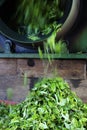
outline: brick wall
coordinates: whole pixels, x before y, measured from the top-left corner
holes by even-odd
[[[29,60],[27,59],[0,59],[0,75],[22,75],[26,72],[29,78],[30,77],[41,77],[42,75],[42,78],[45,74],[47,76],[52,76],[55,70],[57,74],[65,78],[72,79],[86,79],[86,61],[84,60],[56,60],[52,61],[51,65],[46,59],[44,62],[41,60],[35,59],[33,60],[34,64],[33,66],[29,66],[28,64]],[[31,63],[31,58],[30,61]]]
[[[0,97],[4,99],[6,98],[6,89],[10,87],[14,89],[14,93],[13,100],[19,101],[24,99],[26,96],[29,89],[30,79],[33,78],[37,78],[47,76],[47,77],[51,76],[50,77],[58,75],[63,77],[63,78],[67,80],[67,81],[70,85],[72,90],[76,92],[79,97],[85,102],[87,102],[87,86],[86,69],[86,60],[54,60],[50,65],[46,59],[43,63],[43,61],[38,59],[33,59],[33,61],[30,60],[32,59],[0,59]],[[26,72],[28,78],[28,82],[27,87],[24,88],[23,85],[23,77]],[[32,61],[32,65],[31,63]]]

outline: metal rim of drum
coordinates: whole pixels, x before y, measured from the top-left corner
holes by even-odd
[[[57,34],[57,38],[64,36],[70,29],[73,25],[78,15],[80,4],[80,0],[73,0],[72,2],[72,6],[69,14],[61,29]]]
[[[8,27],[2,20],[0,17],[0,33],[9,39],[15,42],[22,44],[23,42],[23,44],[26,43],[29,45],[29,42],[31,44],[32,43],[36,43],[41,42],[46,39],[51,35],[51,33],[43,37],[39,40],[33,41],[25,37],[20,35],[16,32],[15,32]],[[75,21],[79,11],[80,1],[81,0],[72,0],[72,5],[69,13],[68,16],[65,21],[63,25],[62,26],[61,30],[57,33],[57,37],[58,37],[62,36],[68,32],[73,25]]]

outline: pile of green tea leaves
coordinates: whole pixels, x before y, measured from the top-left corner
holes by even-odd
[[[71,91],[69,86],[66,81],[59,77],[56,78],[48,78],[42,79],[42,80],[37,82],[36,84],[30,92],[25,101],[17,105],[11,107],[8,113],[7,112],[6,108],[6,115],[4,114],[5,112],[4,110],[3,113],[0,113],[0,129],[3,130],[87,130],[87,104],[85,104]],[[3,120],[3,116],[5,117],[4,122],[2,125]],[[7,117],[7,121],[6,119]]]
[[[4,127],[6,130],[7,125],[10,121],[9,118],[10,120],[9,116],[10,106],[7,105],[3,103],[0,103],[0,130],[4,130]]]
[[[50,33],[58,23],[57,24],[58,19],[60,19],[63,15],[63,9],[61,9],[60,3],[61,5],[61,0],[41,0],[43,1],[39,0],[19,0],[17,3],[17,9],[15,17],[16,17],[17,21],[17,22],[19,26],[18,32],[22,34],[24,33],[24,34],[26,33],[28,38],[34,39],[36,40],[34,36],[39,34],[44,35],[46,35]],[[23,31],[22,29],[23,32],[20,31],[20,27],[22,27]]]

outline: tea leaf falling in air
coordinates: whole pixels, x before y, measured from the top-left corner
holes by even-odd
[[[12,88],[8,88],[7,91],[7,96],[8,100],[11,100],[13,95],[13,89]]]
[[[43,53],[40,47],[38,47],[38,52],[41,59],[43,59]]]
[[[28,79],[27,74],[28,73],[24,72],[24,77],[23,81],[24,87],[26,87],[28,83]]]

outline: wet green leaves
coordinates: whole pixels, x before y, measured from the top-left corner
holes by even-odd
[[[26,33],[26,34],[28,38],[32,38],[33,41],[33,37],[35,41],[36,37],[38,40],[38,34],[46,35],[50,33],[54,27],[56,21],[56,26],[57,24],[58,19],[60,19],[63,15],[63,11],[60,7],[60,1],[62,0],[50,0],[52,1],[46,0],[42,0],[44,1],[39,0],[35,1],[37,0],[30,0],[32,1],[26,0],[19,0],[19,2],[17,2],[17,7],[16,14],[15,16],[17,20],[17,24],[20,25],[18,31],[19,29],[18,33],[19,31],[22,35],[23,33],[23,32],[20,31],[20,26],[24,26],[24,33]]]

